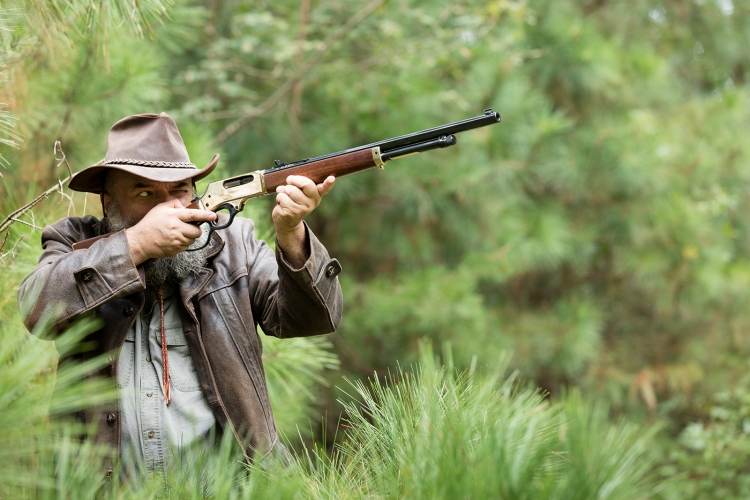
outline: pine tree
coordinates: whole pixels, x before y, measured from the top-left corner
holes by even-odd
[[[532,0],[524,1],[373,1],[178,2],[162,26],[149,13],[119,29],[135,34],[134,22],[149,36],[101,46],[70,35],[59,47],[28,27],[3,36],[3,44],[24,57],[4,57],[8,111],[22,120],[12,131],[24,140],[18,152],[2,146],[14,197],[18,179],[63,177],[48,151],[60,138],[73,165],[87,165],[102,156],[104,131],[117,117],[158,105],[176,116],[197,163],[219,149],[223,153],[219,176],[272,167],[274,158],[289,161],[328,153],[475,115],[492,106],[504,117],[499,126],[460,135],[457,147],[390,162],[384,171],[343,178],[308,222],[342,264],[346,311],[341,329],[331,337],[345,373],[355,377],[380,376],[418,359],[418,338],[450,340],[457,366],[494,364],[500,352],[513,351],[512,366],[556,397],[573,385],[630,417],[667,418],[667,437],[678,435],[692,419],[711,420],[706,412],[717,389],[738,385],[750,350],[746,326],[750,268],[746,206],[748,63],[744,53],[750,39],[750,6],[730,0],[691,2]],[[256,200],[248,210],[271,240],[269,200]],[[332,415],[340,409],[333,389],[315,396]],[[51,11],[41,10],[50,34],[68,25]],[[89,3],[68,2],[68,16],[83,16]],[[114,36],[116,22],[108,24],[107,40]],[[128,19],[125,9],[111,19]]]

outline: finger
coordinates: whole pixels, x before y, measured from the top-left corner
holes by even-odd
[[[315,184],[312,180],[306,177],[302,176],[295,175],[291,175],[287,177],[287,185],[291,185],[296,187],[300,189],[307,197],[315,199],[319,198],[318,191]]]
[[[276,195],[278,196],[276,198],[277,207],[281,208],[285,213],[293,214],[297,214],[305,210],[304,206],[297,203],[287,192],[283,192]],[[304,195],[298,194],[301,196],[304,198]]]
[[[335,184],[335,178],[332,176],[328,176],[323,183],[317,184],[317,189],[320,197],[321,197],[329,193],[333,188]]]
[[[306,208],[308,210],[316,206],[319,201],[316,199],[309,196],[299,188],[293,185],[287,185],[282,188],[284,189],[277,190],[277,193],[284,194],[294,203]],[[313,187],[316,192],[317,197],[317,188]]]
[[[182,227],[185,228],[181,232],[182,236],[187,240],[191,240],[186,244],[190,245],[198,238],[203,234],[203,230],[199,226],[190,224]]]
[[[189,239],[197,239],[203,232],[202,228],[198,225],[186,223],[178,218],[171,218],[163,221],[160,225],[153,227],[153,230],[158,232],[165,241],[172,241],[176,244],[180,244]]]
[[[183,208],[176,212],[177,217],[184,222],[188,223],[191,222],[200,222],[211,221],[216,220],[217,216],[214,212],[205,210],[195,209],[185,209]]]

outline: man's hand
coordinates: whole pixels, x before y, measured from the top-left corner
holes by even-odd
[[[201,221],[211,221],[216,219],[216,214],[210,211],[185,208],[179,200],[173,199],[155,206],[135,225],[125,230],[133,262],[137,266],[149,259],[173,256],[187,249],[202,233],[202,229],[197,225],[187,223]]]
[[[323,196],[330,192],[336,182],[333,176],[327,177],[324,182],[317,185],[307,177],[291,175],[286,179],[287,184],[277,187],[276,205],[272,213],[272,217],[276,231],[278,244],[288,262],[295,268],[301,268],[309,257],[307,249],[306,234],[302,220],[318,206]]]

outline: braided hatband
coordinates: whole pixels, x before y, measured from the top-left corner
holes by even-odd
[[[153,167],[180,168],[198,169],[194,164],[187,162],[173,162],[159,161],[139,160],[131,159],[115,158],[108,160],[103,160],[99,163],[102,165],[115,164],[119,165],[120,164]]]

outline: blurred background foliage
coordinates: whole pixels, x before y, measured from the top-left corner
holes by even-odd
[[[417,361],[419,338],[450,341],[456,366],[493,366],[502,352],[513,352],[511,367],[555,398],[572,387],[611,408],[612,417],[663,425],[658,441],[664,478],[682,474],[675,498],[696,498],[720,485],[728,498],[747,496],[742,463],[748,433],[747,372],[750,349],[750,228],[747,223],[750,143],[746,142],[750,96],[750,3],[728,0],[433,0],[429,1],[251,0],[35,1],[10,0],[0,9],[0,38],[3,43],[0,130],[2,213],[9,213],[68,174],[51,151],[59,139],[75,171],[103,158],[108,127],[126,114],[164,110],[175,116],[195,164],[204,165],[215,151],[223,153],[218,171],[208,180],[336,151],[472,116],[491,106],[504,117],[500,125],[460,135],[458,147],[388,163],[385,169],[342,179],[308,222],[342,265],[346,310],[341,328],[326,340],[268,343],[266,354],[276,411],[288,435],[317,415],[339,415],[340,377],[381,376]],[[99,213],[98,200],[65,190],[15,223],[2,250],[5,278],[3,324],[20,325],[12,305],[15,288],[38,254],[38,226],[70,213]],[[261,199],[245,211],[272,240],[271,199]],[[731,473],[720,475],[710,463],[721,452]],[[336,418],[328,418],[327,440],[336,435]]]

